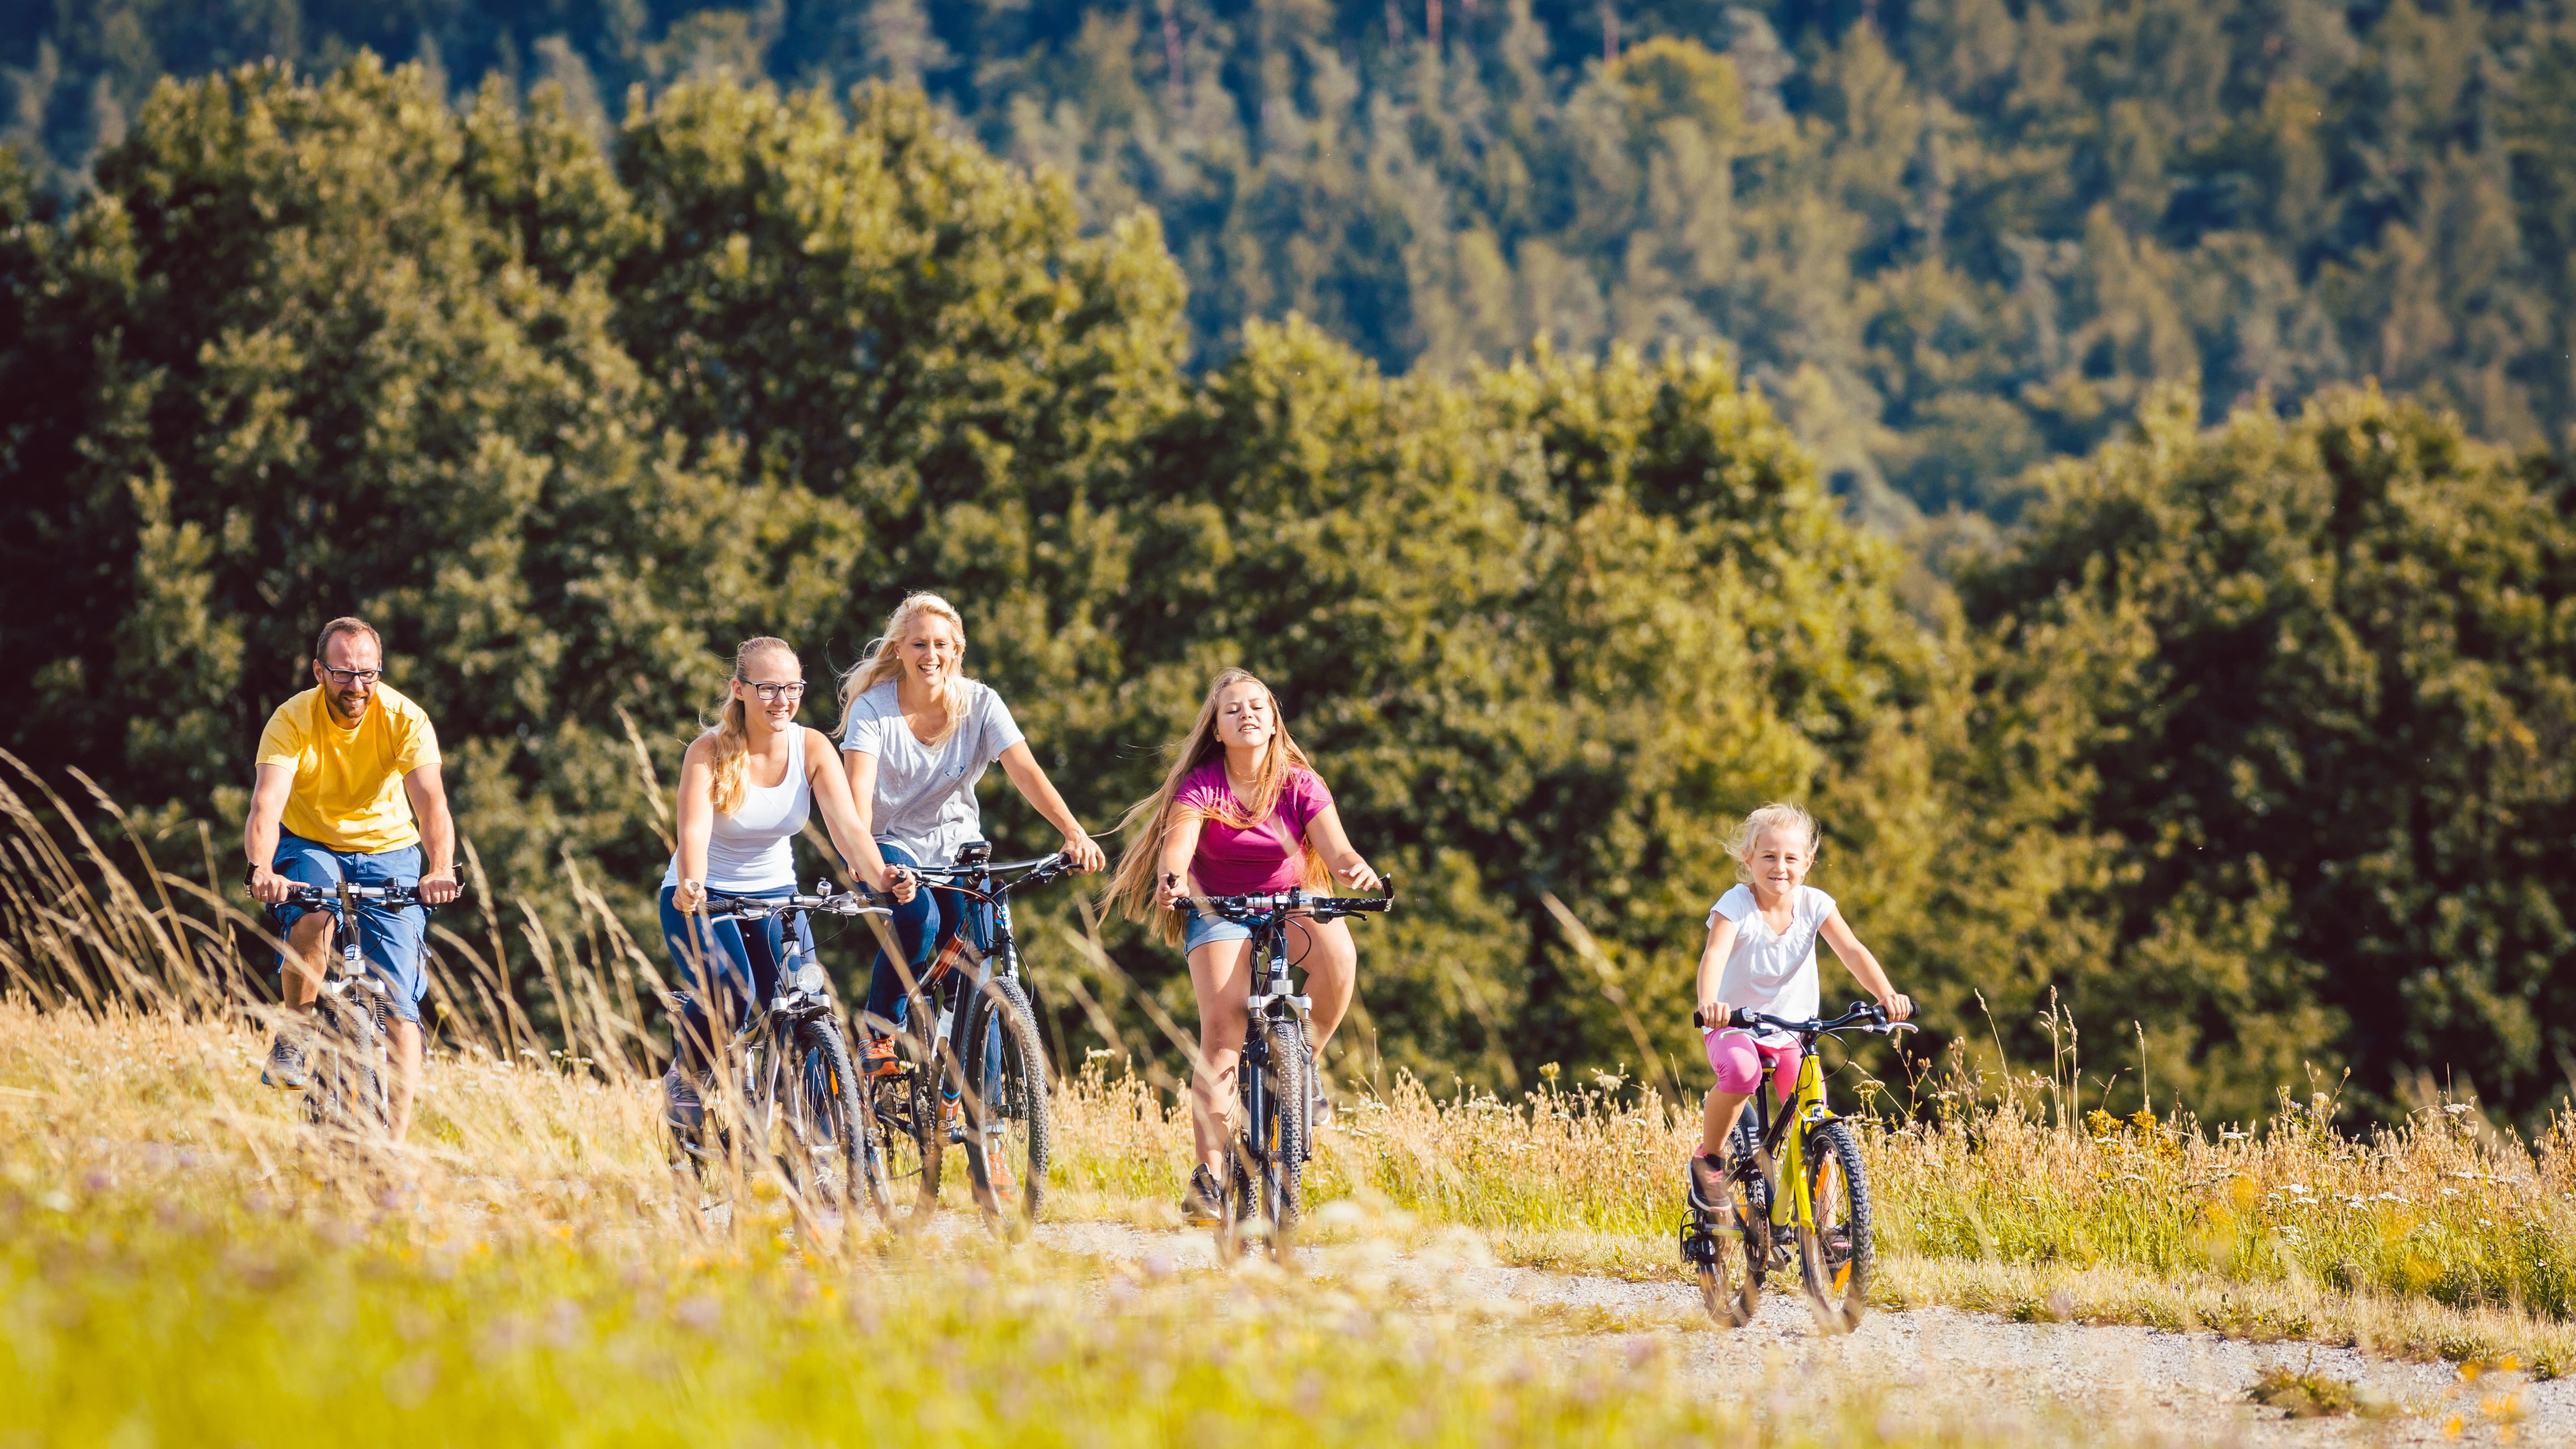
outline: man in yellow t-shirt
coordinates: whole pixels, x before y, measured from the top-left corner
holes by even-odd
[[[309,1011],[326,979],[337,921],[329,911],[305,911],[282,903],[295,885],[335,887],[340,883],[415,886],[422,901],[441,905],[459,894],[453,867],[454,831],[440,773],[440,756],[434,728],[418,705],[381,683],[382,645],[373,627],[345,616],[325,625],[315,647],[314,686],[279,705],[262,731],[245,840],[250,894],[271,907],[287,934],[280,978],[288,1007]],[[363,955],[392,998],[391,1131],[397,1141],[407,1132],[422,1054],[419,1008],[427,987],[422,958],[427,913],[417,906],[394,910],[361,904]],[[296,1090],[305,1084],[302,1047],[295,1032],[281,1031],[273,1043],[262,1081]]]

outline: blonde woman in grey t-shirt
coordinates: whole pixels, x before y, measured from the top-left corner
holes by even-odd
[[[982,835],[975,786],[989,765],[998,762],[1014,786],[1064,837],[1064,852],[1079,871],[1098,871],[1105,858],[1052,786],[998,693],[959,674],[966,638],[959,612],[939,596],[919,591],[904,598],[859,663],[843,676],[841,751],[861,820],[890,865],[951,865],[959,845]],[[893,924],[916,980],[962,927],[980,950],[990,946],[990,927],[983,910],[954,889],[930,888],[894,910]],[[861,1071],[875,1076],[897,1070],[889,1033],[900,1028],[905,1006],[901,976],[879,951],[866,1005],[869,1036],[862,1048]]]

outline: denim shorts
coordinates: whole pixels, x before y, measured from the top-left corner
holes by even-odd
[[[1185,956],[1205,944],[1213,942],[1244,941],[1251,939],[1252,932],[1250,926],[1219,916],[1201,914],[1195,907],[1184,906]]]
[[[362,902],[358,908],[362,956],[389,991],[392,1012],[401,1019],[418,1024],[426,987],[423,953],[427,913],[418,905],[390,911],[378,904]],[[331,888],[344,881],[362,886],[417,885],[423,856],[417,844],[374,853],[340,851],[283,831],[270,869],[298,884]],[[306,909],[281,904],[270,908],[282,931],[291,931]],[[345,936],[335,935],[334,951],[345,943]]]

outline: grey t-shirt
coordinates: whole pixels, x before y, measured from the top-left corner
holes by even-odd
[[[996,692],[975,681],[964,681],[966,711],[947,741],[936,747],[923,745],[903,720],[895,681],[888,680],[864,692],[852,704],[839,747],[845,752],[867,752],[878,759],[871,821],[876,840],[900,847],[925,867],[951,865],[958,846],[982,833],[975,786],[987,767],[1024,736]]]

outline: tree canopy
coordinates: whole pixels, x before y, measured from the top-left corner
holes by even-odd
[[[1658,0],[1057,0],[1053,3],[773,0],[465,0],[360,7],[338,0],[63,0],[0,20],[0,128],[53,190],[68,195],[144,107],[153,83],[273,55],[328,70],[360,48],[423,62],[431,86],[463,98],[494,76],[517,89],[557,81],[568,112],[603,140],[669,87],[721,71],[838,93],[866,78],[924,85],[954,131],[1070,182],[1069,203],[1093,235],[1150,211],[1186,279],[1189,359],[1202,371],[1234,355],[1255,323],[1299,315],[1396,373],[1500,365],[1541,337],[1566,355],[1721,343],[1872,522],[1980,542],[2019,507],[2024,469],[2113,438],[2159,386],[2196,384],[2207,424],[2259,398],[2289,407],[2324,388],[2369,382],[2458,411],[2473,435],[2509,445],[2557,444],[2576,419],[2568,245],[2576,236],[2576,20],[2564,3],[2328,4],[2320,0],[1939,0],[1829,5]]]
[[[775,631],[801,645],[811,675],[851,662],[902,592],[937,587],[966,610],[969,670],[1001,690],[1081,817],[1100,830],[1150,789],[1215,670],[1240,662],[1271,680],[1369,855],[1405,882],[1407,905],[1368,934],[1361,1020],[1338,1067],[1514,1087],[1547,1061],[1695,1080],[1688,985],[1731,817],[1771,797],[1805,800],[1828,832],[1817,877],[1953,1040],[2031,1058],[2052,987],[2112,1073],[2138,1031],[2146,1088],[2216,1117],[2253,1113],[2307,1068],[2354,1071],[2362,1110],[2393,1111],[2444,1082],[2527,1116],[2556,1099],[2566,1026],[2576,492],[2552,454],[2501,447],[2434,394],[2328,388],[2295,410],[2151,389],[2086,452],[2029,473],[2014,529],[1953,561],[1955,593],[1835,493],[1831,448],[1799,441],[1799,400],[1748,384],[1764,364],[1713,348],[1556,347],[1399,373],[1319,320],[1255,318],[1193,374],[1188,259],[1145,207],[1093,224],[1081,188],[1000,159],[913,88],[870,81],[842,93],[716,76],[663,84],[602,131],[566,87],[487,83],[459,108],[431,69],[358,57],[319,79],[270,61],[158,87],[73,195],[0,147],[0,663],[22,700],[0,737],[40,771],[77,767],[131,806],[146,837],[235,827],[260,720],[301,683],[315,626],[354,611],[384,627],[390,678],[440,723],[463,828],[515,909],[559,910],[546,888],[569,860],[640,924],[669,843],[644,773],[669,778],[738,637]],[[1162,1051],[1142,1004],[1063,941],[1083,909],[1068,891],[1030,906],[1036,991],[1066,1038]],[[1682,44],[1647,43],[1592,78],[1661,118],[1635,146],[1685,120],[1748,136],[1742,76]],[[1110,959],[1148,995],[1187,1000],[1178,961],[1109,921]],[[996,787],[991,828],[1006,846],[1049,844],[1018,800]]]

